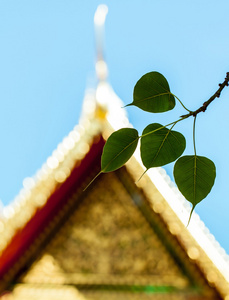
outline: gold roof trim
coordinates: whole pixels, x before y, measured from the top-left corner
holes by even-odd
[[[205,276],[210,285],[216,286],[218,290],[222,293],[226,300],[229,300],[229,283],[227,279],[228,271],[228,257],[223,249],[219,245],[196,213],[193,217],[192,223],[187,228],[185,223],[188,219],[189,207],[166,173],[162,168],[156,168],[150,172],[147,172],[139,182],[138,180],[145,170],[139,161],[139,157],[136,155],[128,161],[126,165],[127,169],[130,173],[135,181],[137,186],[142,189],[148,200],[153,211],[160,215],[165,222],[171,234],[177,238],[186,251],[190,259],[196,263]],[[169,188],[170,195],[166,196],[179,203],[175,203],[175,209],[171,207],[167,197],[166,199],[161,191]],[[182,216],[181,216],[175,212],[176,206],[180,206]],[[160,184],[155,185],[155,176]],[[205,242],[198,243],[201,238]],[[213,256],[213,261],[211,256],[208,255],[210,252]],[[223,268],[219,268],[223,265]]]
[[[189,226],[187,227],[191,206],[181,194],[164,169],[162,167],[149,169],[139,182],[138,180],[145,170],[140,157],[140,148],[138,147],[133,157],[127,162],[126,167],[133,177],[137,186],[141,188],[147,196],[151,204],[153,211],[161,215],[168,227],[171,234],[177,237],[185,249],[190,259],[195,261],[205,275],[210,285],[216,286],[225,297],[226,300],[229,300],[229,257],[224,250],[216,240],[209,230],[201,220],[197,213],[193,213]],[[108,125],[104,127],[103,135],[106,140],[113,130],[117,130],[122,127],[133,127],[130,123],[126,124],[125,110],[119,111],[122,121],[118,120],[114,117],[119,113],[112,114],[114,108],[109,108],[107,116]],[[124,105],[117,96],[112,98],[113,107],[123,107]]]
[[[101,131],[101,124],[100,120],[94,119],[95,106],[92,105],[92,111],[87,110],[87,116],[85,116],[85,108],[83,109],[83,113],[78,125],[69,133],[57,147],[43,165],[33,177],[25,178],[23,182],[23,188],[16,197],[12,203],[3,209],[2,219],[0,219],[0,233],[1,237],[0,242],[0,255],[7,246],[17,231],[25,226],[30,219],[32,218],[36,211],[45,205],[49,197],[58,187],[62,183],[67,179],[75,165],[80,163],[90,149],[91,144],[95,138]],[[90,91],[85,96],[84,106],[87,108],[88,101],[90,102],[94,99]]]

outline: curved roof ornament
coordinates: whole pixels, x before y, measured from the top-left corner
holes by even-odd
[[[108,11],[108,7],[103,4],[97,7],[94,17],[95,34],[96,54],[96,64],[95,66],[98,82],[95,94],[96,103],[95,118],[99,119],[100,121],[106,118],[110,121],[115,118],[116,122],[114,122],[117,126],[113,126],[114,129],[120,129],[120,122],[124,126],[130,123],[127,121],[125,110],[121,109],[124,105],[117,95],[116,95],[111,86],[107,81],[108,73],[108,68],[104,58],[104,40],[105,22]],[[118,126],[117,124],[117,118],[118,120]]]
[[[108,73],[107,65],[104,59],[104,26],[106,18],[106,16],[108,12],[108,7],[103,4],[98,6],[94,16],[95,33],[96,51],[97,58],[96,59],[96,73],[99,80],[99,81],[103,81],[107,79]]]
[[[96,61],[95,66],[97,79],[98,81],[95,90],[87,89],[85,95],[83,105],[83,110],[82,117],[88,119],[88,118],[97,119],[102,126],[104,120],[108,120],[112,124],[112,128],[116,130],[126,126],[130,126],[126,113],[125,109],[122,108],[124,105],[120,98],[116,94],[113,90],[112,86],[107,82],[108,74],[108,68],[104,56],[104,42],[105,22],[108,11],[108,7],[103,4],[98,6],[95,12],[94,17],[95,40],[96,52]]]

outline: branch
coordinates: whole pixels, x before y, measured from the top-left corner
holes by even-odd
[[[198,109],[194,111],[189,112],[188,114],[180,116],[183,118],[187,118],[191,116],[196,117],[197,114],[201,112],[205,112],[207,108],[210,104],[212,102],[216,99],[214,98],[219,98],[221,93],[224,88],[225,87],[229,85],[229,72],[227,72],[226,75],[226,77],[223,83],[221,84],[219,84],[219,88],[215,93],[215,94],[210,97],[208,101],[204,102],[202,106]]]

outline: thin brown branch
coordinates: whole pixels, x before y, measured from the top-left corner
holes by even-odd
[[[217,91],[205,102],[203,104],[200,108],[194,111],[192,111],[185,115],[181,116],[183,118],[187,118],[191,116],[195,117],[198,113],[203,112],[205,112],[207,108],[210,104],[212,102],[217,98],[219,98],[222,91],[225,87],[229,85],[229,72],[227,72],[226,75],[226,77],[223,83],[218,85],[220,86],[219,87]]]

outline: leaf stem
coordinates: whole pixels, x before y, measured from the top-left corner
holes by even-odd
[[[185,106],[179,98],[175,95],[171,93],[180,103],[185,110],[187,110],[190,114],[192,111],[185,107]]]
[[[193,129],[193,139],[194,153],[195,157],[196,155],[196,149],[195,136],[195,132],[196,120],[196,116],[194,116]]]

